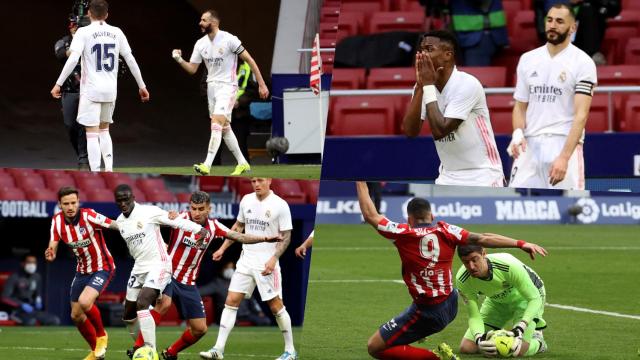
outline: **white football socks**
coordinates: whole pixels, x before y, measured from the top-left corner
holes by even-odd
[[[87,147],[88,159],[91,171],[100,171],[101,157],[101,150],[99,140],[99,134],[96,132],[91,132],[87,131],[86,133],[87,143]]]
[[[219,149],[222,139],[222,126],[216,123],[211,123],[211,135],[206,159],[205,164],[210,168]]]
[[[138,323],[137,317],[136,319],[130,320],[124,320],[125,323],[127,328],[130,335],[134,341],[137,340],[138,334],[140,330],[139,321]]]
[[[283,335],[285,344],[285,351],[291,353],[295,352],[295,346],[294,348],[292,329],[291,320],[290,316],[286,310],[284,306],[276,315],[275,313],[275,318],[280,329]]]
[[[144,339],[145,345],[149,346],[155,350],[156,348],[156,335],[155,333],[156,327],[154,319],[149,310],[141,310],[136,312],[137,313],[140,330]]]
[[[237,312],[238,308],[230,306],[225,304],[225,307],[221,315],[219,330],[216,342],[214,346],[219,351],[223,352],[226,344],[227,339],[235,324]]]
[[[99,141],[102,158],[104,162],[105,166],[105,171],[109,172],[113,172],[113,147],[112,140],[110,136],[109,129],[100,129],[99,134]]]
[[[247,162],[243,155],[238,143],[237,138],[232,130],[230,124],[223,127],[222,133],[224,141],[228,148],[235,158],[238,164],[246,164]]]

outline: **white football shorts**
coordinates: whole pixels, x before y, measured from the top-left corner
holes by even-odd
[[[257,285],[260,296],[263,301],[267,301],[279,296],[282,300],[282,289],[281,268],[277,262],[275,268],[271,274],[264,276],[261,274],[262,270],[253,269],[244,265],[241,258],[236,265],[236,270],[231,279],[228,291],[236,292],[245,294],[245,298],[250,298],[253,293]]]
[[[112,118],[115,106],[115,102],[93,102],[84,95],[80,95],[78,110],[77,121],[80,124],[84,126],[98,126],[102,123],[114,123]]]
[[[136,274],[132,273],[131,274],[127,284],[126,300],[134,302],[137,300],[140,291],[143,287],[155,289],[159,290],[160,295],[165,288],[171,281],[171,270],[164,268],[157,268],[146,272]]]
[[[213,81],[207,84],[208,107],[210,116],[217,115],[221,115],[226,117],[228,121],[231,121],[231,115],[235,104],[238,87],[237,85],[233,84],[218,82]]]
[[[578,143],[568,163],[567,171],[564,180],[552,187],[549,181],[549,172],[554,161],[561,152],[566,140],[566,136],[562,135],[547,135],[549,134],[526,138],[527,144],[526,151],[513,161],[509,186],[513,187],[538,188],[548,189],[584,190],[585,186],[584,173],[584,168],[583,145]]]
[[[434,184],[441,185],[470,186],[503,187],[505,184],[504,174],[500,171],[493,169],[471,169],[467,170],[445,171],[441,166],[439,175]]]

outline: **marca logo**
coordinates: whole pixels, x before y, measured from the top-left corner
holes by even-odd
[[[557,202],[553,200],[495,200],[496,212],[496,220],[560,220],[561,217]]]

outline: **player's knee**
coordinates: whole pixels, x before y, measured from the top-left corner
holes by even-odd
[[[203,324],[199,325],[191,326],[191,334],[196,338],[200,338],[205,335],[207,331],[207,327],[206,324]]]
[[[91,309],[93,305],[93,301],[90,299],[85,298],[81,297],[78,302],[81,309],[85,312],[89,311]]]
[[[73,308],[71,312],[71,319],[74,323],[79,324],[77,323],[82,323],[86,317],[86,316],[83,311],[79,308]]]
[[[229,292],[225,301],[225,305],[228,306],[234,307],[238,308],[244,296],[244,294],[239,293],[235,293]]]
[[[375,358],[379,358],[379,355],[380,351],[384,350],[385,346],[384,342],[381,342],[381,338],[378,338],[377,333],[369,338],[367,345],[367,350],[370,356]]]

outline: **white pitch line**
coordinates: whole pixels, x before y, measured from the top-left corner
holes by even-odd
[[[636,246],[603,246],[583,247],[577,246],[573,247],[569,246],[546,246],[545,249],[552,250],[569,250],[573,251],[582,250],[607,250],[624,251],[629,250],[636,251],[640,250],[640,247]],[[314,251],[384,251],[395,250],[395,248],[387,246],[383,247],[379,246],[373,246],[369,247],[320,247],[314,248]],[[511,250],[506,248],[503,250]]]
[[[591,309],[572,306],[557,304],[546,303],[545,305],[551,307],[561,309],[574,311],[579,312],[583,312],[610,316],[614,317],[627,318],[636,320],[640,320],[640,316],[636,315],[621,314],[621,313],[605,311]]]
[[[59,348],[39,347],[17,346],[0,346],[0,350],[16,350],[39,351],[62,351],[85,352],[89,349],[69,348]],[[257,357],[272,358],[278,355],[247,354],[235,353],[230,353],[226,356],[249,357]],[[180,352],[180,354],[185,355],[197,355],[200,353],[184,352]],[[115,353],[122,352],[124,351],[113,351],[113,350],[108,353],[113,355]]]

